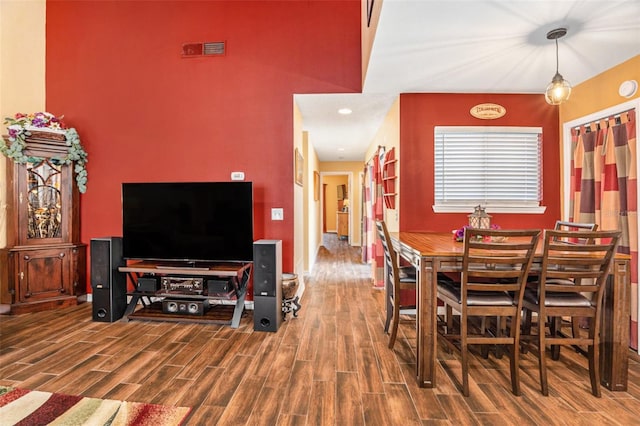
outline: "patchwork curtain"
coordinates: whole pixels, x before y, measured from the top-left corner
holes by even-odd
[[[385,148],[379,145],[375,158],[373,172],[375,183],[374,187],[373,210],[374,220],[384,220],[383,186],[383,167],[385,156]],[[374,250],[375,266],[375,277],[374,286],[376,287],[385,288],[384,272],[384,250],[381,242],[379,238],[376,238],[375,251]]]
[[[375,220],[383,220],[383,207],[382,169],[381,165],[384,160],[384,147],[378,147],[376,153],[367,163],[365,167],[364,190],[364,214],[363,227],[367,230],[363,232],[364,237],[363,250],[362,249],[363,262],[371,263],[373,279],[375,287],[384,287],[384,256],[381,243],[376,234]]]
[[[362,193],[363,206],[362,241],[362,259],[363,263],[371,263],[373,256],[373,246],[375,243],[375,227],[373,225],[372,193],[371,189],[373,184],[373,177],[372,179],[373,168],[372,161],[369,161],[364,168],[364,175]]]
[[[618,229],[622,231],[622,238],[617,252],[631,255],[631,299],[630,342],[631,348],[638,349],[638,211],[636,115],[636,110],[631,110],[616,116],[606,118],[572,129],[572,157],[570,191],[570,221],[597,223],[602,230]]]

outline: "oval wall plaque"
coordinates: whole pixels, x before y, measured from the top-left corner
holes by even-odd
[[[479,104],[471,108],[470,113],[473,116],[480,119],[496,119],[501,117],[506,114],[506,109],[502,106],[497,104],[491,103],[482,103],[484,104]]]

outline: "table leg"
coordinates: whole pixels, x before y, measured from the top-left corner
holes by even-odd
[[[417,291],[417,348],[417,379],[420,387],[425,387],[432,388],[436,386],[436,373],[437,331],[436,327],[437,323],[437,267],[435,267],[435,262],[431,259],[421,258],[420,265],[419,283]]]
[[[629,327],[630,305],[629,301],[631,297],[630,284],[630,265],[628,260],[614,260],[612,274],[607,281],[604,296],[601,322],[600,365],[602,385],[613,391],[626,391],[628,378]]]

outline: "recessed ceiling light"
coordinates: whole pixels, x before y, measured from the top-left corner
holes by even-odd
[[[338,113],[344,115],[348,115],[352,113],[352,110],[348,108],[345,107],[338,110]]]
[[[345,148],[338,148],[338,150],[337,148],[338,152],[344,152],[345,150]]]

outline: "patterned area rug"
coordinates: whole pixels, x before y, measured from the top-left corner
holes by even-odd
[[[21,389],[0,386],[0,426],[19,425],[29,426],[36,425],[109,425],[113,426],[142,425],[164,426],[181,425],[192,408],[184,407],[175,407],[142,403],[100,399]]]

